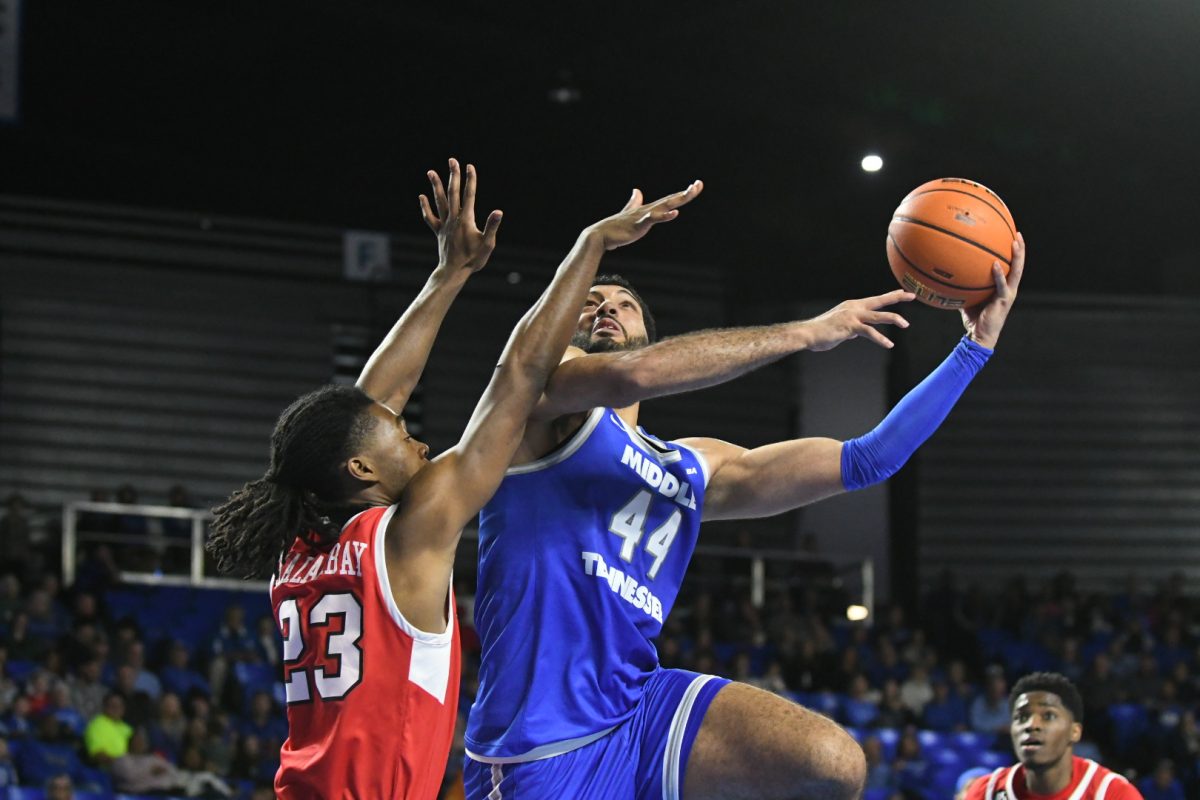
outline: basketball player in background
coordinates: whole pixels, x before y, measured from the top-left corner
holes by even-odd
[[[465,180],[453,159],[447,186],[431,172],[435,210],[421,197],[423,216],[438,237],[440,262],[426,286],[369,360],[355,387],[329,386],[299,398],[281,414],[272,436],[270,468],[264,477],[247,485],[216,510],[208,546],[222,571],[271,578],[272,601],[281,632],[289,728],[275,785],[278,798],[434,798],[440,787],[456,721],[460,657],[451,571],[462,526],[476,514],[502,478],[529,414],[573,333],[578,311],[604,252],[638,240],[656,223],[668,221],[703,189],[700,183],[644,207],[637,190],[620,213],[586,228],[544,292],[513,330],[499,363],[458,444],[430,462],[427,447],[408,433],[399,414],[419,377],[446,311],[467,277],[487,264],[502,216],[495,210],[480,232],[475,223],[476,172],[468,164]]]
[[[880,309],[914,296],[902,291],[844,303],[812,320],[763,327],[699,332],[655,343],[654,317],[633,287],[615,275],[597,278],[583,307],[576,336],[530,418],[512,469],[480,515],[478,588],[474,618],[483,644],[478,695],[469,715],[464,775],[468,797],[573,798],[850,798],[860,796],[865,768],[861,749],[844,731],[826,718],[763,690],[707,675],[661,668],[652,642],[669,614],[695,545],[700,521],[769,516],[886,479],[932,434],[992,352],[1017,293],[1025,258],[1024,240],[1017,238],[1008,275],[994,263],[995,295],[988,303],[962,312],[967,333],[945,362],[903,399],[872,432],[848,442],[811,437],[747,449],[715,439],[660,440],[636,426],[640,400],[715,384],[800,350],[827,350],[858,335],[890,348],[876,324],[908,325],[900,316]]]
[[[1018,764],[997,769],[989,775],[977,778],[968,788],[964,796],[966,800],[1027,800],[1031,798],[1070,798],[1074,800],[1142,800],[1142,794],[1122,776],[1090,760],[1074,756],[1073,747],[1082,737],[1083,703],[1079,692],[1069,679],[1057,673],[1040,672],[1028,675],[1017,681],[1010,694],[1009,704],[1012,717],[1010,732]]]

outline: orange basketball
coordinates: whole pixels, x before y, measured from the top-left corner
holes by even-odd
[[[977,182],[956,178],[942,178],[925,183],[908,194],[895,211],[888,230],[887,255],[893,273],[903,288],[916,294],[918,300],[933,307],[954,309],[973,306],[988,300],[995,291],[991,270],[993,262],[999,260],[1006,275],[1011,264],[1012,242],[1016,237],[1016,226],[1008,209],[998,195]]]

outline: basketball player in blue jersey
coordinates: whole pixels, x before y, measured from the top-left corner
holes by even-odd
[[[479,570],[475,617],[482,644],[479,690],[467,726],[465,782],[469,800],[580,798],[696,799],[739,798],[854,798],[861,793],[865,769],[861,748],[839,727],[819,714],[748,685],[660,666],[652,642],[671,610],[703,520],[748,518],[772,515],[886,479],[935,431],[970,381],[990,356],[1016,296],[1025,260],[1024,241],[1017,235],[1008,276],[994,264],[995,295],[987,304],[962,312],[967,333],[949,356],[871,432],[851,441],[805,438],[748,449],[715,439],[660,440],[637,426],[639,400],[714,385],[800,350],[826,350],[857,336],[891,348],[877,324],[908,325],[885,307],[914,298],[903,291],[843,303],[813,320],[761,327],[700,332],[656,342],[653,316],[634,288],[617,276],[598,277],[580,315],[578,332],[527,424],[517,455],[498,491],[480,513]]]

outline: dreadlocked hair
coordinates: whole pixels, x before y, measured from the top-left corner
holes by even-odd
[[[263,477],[246,484],[215,509],[206,547],[220,571],[248,578],[264,578],[270,576],[298,536],[307,536],[319,543],[332,543],[340,534],[340,526],[330,517],[337,507],[345,507],[349,498],[365,485],[346,472],[345,463],[361,447],[374,422],[368,410],[374,401],[357,387],[330,385],[299,397],[279,416],[272,434],[270,468]]]

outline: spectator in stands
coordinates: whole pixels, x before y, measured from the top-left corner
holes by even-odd
[[[160,755],[150,752],[145,730],[139,729],[133,733],[129,743],[129,751],[124,755],[113,760],[111,769],[114,785],[118,792],[135,793],[182,792],[189,797],[203,796],[211,791],[225,797],[233,796],[232,788],[223,780],[211,772],[190,772],[180,769]]]
[[[985,692],[972,703],[969,714],[969,721],[971,729],[979,733],[996,735],[1001,742],[1007,741],[1011,721],[1007,685],[1003,672],[999,667],[989,668]]]
[[[225,610],[222,623],[210,644],[211,659],[209,667],[209,681],[214,700],[219,702],[226,700],[227,678],[235,663],[240,661],[254,663],[258,657],[256,650],[256,640],[245,624],[245,612],[242,606],[232,602]]]
[[[1162,686],[1162,678],[1159,673],[1158,662],[1150,652],[1144,652],[1139,656],[1137,672],[1127,680],[1127,685],[1132,701],[1148,705],[1153,703],[1160,694]]]
[[[154,712],[155,702],[148,694],[137,687],[138,671],[128,663],[118,667],[116,672],[115,691],[122,697],[125,719],[130,726],[141,727],[148,723]]]
[[[884,728],[901,729],[915,722],[915,717],[909,708],[904,704],[901,694],[900,687],[896,680],[890,678],[884,681],[881,699],[879,705],[879,713],[874,723],[875,727]]]
[[[99,595],[120,582],[120,571],[111,547],[107,544],[100,543],[88,548],[83,549],[76,575],[75,590],[86,591]]]
[[[936,731],[946,732],[966,729],[967,720],[967,707],[965,702],[951,692],[949,683],[942,678],[933,683],[934,697],[925,707],[921,717],[921,724],[923,728]]]
[[[145,647],[143,641],[135,640],[128,645],[125,656],[125,663],[135,671],[136,675],[133,684],[134,691],[143,692],[152,700],[156,700],[162,695],[162,685],[157,675],[145,668]]]
[[[70,693],[70,704],[86,719],[90,719],[100,713],[108,690],[101,681],[102,661],[94,657],[80,665],[74,674],[68,677],[67,682]]]
[[[66,774],[59,774],[48,779],[45,784],[45,800],[74,800],[75,796],[74,791],[74,785],[70,775]]]
[[[870,735],[864,740],[862,745],[867,767],[864,789],[868,791],[873,790],[883,790],[895,787],[891,766],[885,761],[882,743],[878,736]]]
[[[162,687],[182,697],[188,697],[195,691],[207,696],[211,695],[208,680],[190,666],[190,655],[186,645],[181,640],[173,640],[168,651],[167,664],[160,671]]]
[[[7,663],[8,659],[6,647],[0,646],[0,714],[8,709],[13,701],[19,693],[19,686],[7,675]]]
[[[16,768],[13,762],[8,742],[6,739],[0,738],[0,789],[21,785]]]
[[[157,706],[156,714],[147,727],[150,744],[153,749],[166,755],[175,762],[182,751],[187,725],[179,695],[168,691],[162,695]]]
[[[95,623],[76,619],[72,624],[70,633],[62,638],[56,647],[63,655],[65,667],[71,671],[77,670],[80,665],[94,657],[96,643],[102,633]]]
[[[106,696],[102,712],[89,721],[84,733],[85,752],[94,763],[104,766],[127,752],[133,729],[125,720],[125,701],[120,694],[113,692]]]
[[[6,634],[14,616],[23,605],[24,601],[21,595],[21,585],[17,577],[11,573],[5,573],[0,578],[0,628]]]
[[[249,735],[240,738],[237,752],[230,773],[232,777],[257,783],[272,783],[278,767],[278,756],[272,757],[268,754],[277,753],[277,748],[273,749],[265,746],[257,736]]]
[[[910,794],[921,796],[920,792],[925,786],[928,763],[923,753],[915,728],[911,726],[905,729],[898,742],[892,769],[896,785],[905,792],[906,796]]]
[[[1152,774],[1146,776],[1139,782],[1138,787],[1143,796],[1144,800],[1185,800],[1185,795],[1182,783],[1175,777],[1175,764],[1169,759],[1164,759],[1159,760]]]
[[[965,707],[969,707],[976,694],[976,687],[969,681],[966,663],[961,659],[954,659],[949,664],[947,671],[947,679],[950,686],[952,695],[962,702]]]
[[[256,650],[259,662],[275,667],[279,667],[281,658],[280,654],[281,640],[274,619],[269,615],[261,615],[257,621],[256,626]]]
[[[0,735],[10,739],[24,739],[32,735],[34,728],[30,713],[30,706],[29,699],[23,695],[19,695],[14,698],[10,707],[0,718]]]
[[[35,662],[40,661],[51,646],[52,642],[31,632],[29,615],[24,609],[14,614],[5,643],[5,647],[11,662],[21,661],[28,662]]]
[[[0,520],[0,569],[24,572],[32,550],[33,540],[32,523],[27,502],[21,494],[14,492],[5,499],[5,515]]]
[[[920,718],[926,704],[934,698],[934,692],[926,665],[922,662],[913,665],[909,678],[901,685],[900,692],[902,701],[912,712],[916,718]]]
[[[61,681],[55,681],[51,691],[51,702],[47,712],[69,735],[71,739],[78,740],[82,735],[85,729],[87,720],[72,703],[70,690],[67,684]]]
[[[118,514],[117,528],[120,533],[132,535],[145,535],[149,529],[147,517],[139,513],[130,512]],[[138,491],[130,484],[123,484],[116,489],[115,503],[133,506],[139,505]]]
[[[240,733],[244,736],[253,736],[258,738],[268,750],[277,750],[287,736],[287,720],[277,712],[274,701],[270,693],[264,690],[256,691],[251,700],[249,716],[241,722]]]
[[[870,679],[874,685],[883,686],[887,680],[891,679],[901,684],[907,679],[909,672],[908,666],[900,660],[898,653],[891,640],[882,636],[877,643],[878,655],[869,668]]]
[[[213,716],[208,725],[202,748],[206,764],[210,770],[222,775],[228,774],[232,766],[236,748],[236,741],[237,737],[229,714],[219,711]]]

